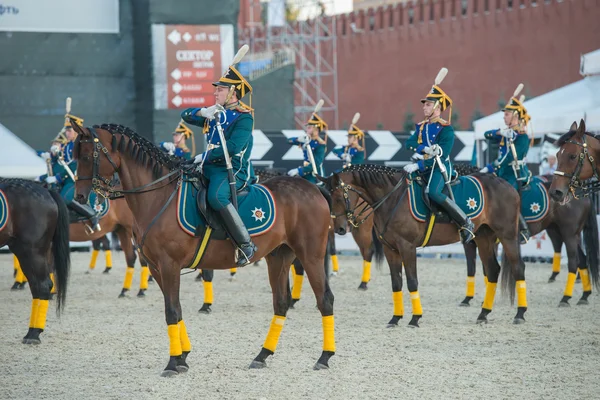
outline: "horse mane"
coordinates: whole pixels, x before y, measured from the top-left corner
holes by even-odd
[[[394,185],[401,179],[403,179],[407,175],[405,171],[383,165],[365,164],[357,164],[355,165],[351,165],[341,170],[340,173],[349,172],[366,184],[381,187],[389,184]],[[400,177],[396,176],[400,173]]]
[[[468,163],[455,163],[454,165],[453,163],[454,170],[457,172],[458,176],[466,176],[474,174],[479,172],[479,168]]]
[[[144,167],[152,169],[154,178],[157,179],[161,176],[164,168],[170,171],[178,168],[181,166],[183,159],[170,155],[162,150],[149,140],[131,129],[122,125],[112,124],[93,125],[93,127],[105,130],[113,135],[111,143],[113,150],[117,150],[122,153],[128,153],[135,162],[135,163]],[[121,135],[120,141],[117,141],[116,134]]]
[[[558,147],[560,147],[565,144],[567,140],[571,139],[571,138],[578,132],[574,130],[570,130],[570,131],[560,136],[555,145]]]

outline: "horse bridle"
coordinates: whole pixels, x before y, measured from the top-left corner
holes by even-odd
[[[584,185],[579,178],[586,158],[591,164],[593,172],[595,178],[600,181],[600,177],[595,163],[595,159],[589,151],[584,135],[581,143],[574,140],[570,139],[565,142],[579,146],[583,148],[578,157],[578,162],[574,172],[570,174],[560,171],[554,171],[554,175],[565,177],[570,179],[569,186],[569,190],[575,199],[579,199],[577,193],[582,194],[585,196],[592,192],[600,189],[599,183]]]

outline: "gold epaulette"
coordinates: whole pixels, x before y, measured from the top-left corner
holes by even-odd
[[[439,123],[444,126],[449,126],[450,124],[446,121],[443,119],[439,117],[436,117],[430,120],[429,121],[430,124],[435,123]]]

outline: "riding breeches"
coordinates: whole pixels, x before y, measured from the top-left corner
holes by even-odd
[[[445,186],[445,182],[442,174],[437,168],[433,173],[429,183],[429,198],[436,203],[439,204],[443,203],[446,199],[447,195],[442,192]]]
[[[231,203],[231,193],[228,178],[228,173],[226,172],[215,172],[210,175],[207,193],[208,203],[214,210],[218,211],[224,208]],[[241,189],[244,185],[243,181],[236,180],[236,190]]]

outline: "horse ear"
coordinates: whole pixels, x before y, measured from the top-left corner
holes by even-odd
[[[576,121],[574,121],[571,126],[569,130],[570,131],[577,131],[578,128],[577,125]]]
[[[579,129],[583,135],[586,132],[586,128],[585,121],[582,119],[581,119],[579,127]]]
[[[71,124],[71,125],[75,131],[83,136],[87,136],[88,134],[81,126],[77,124],[77,123],[74,119],[69,117]]]

